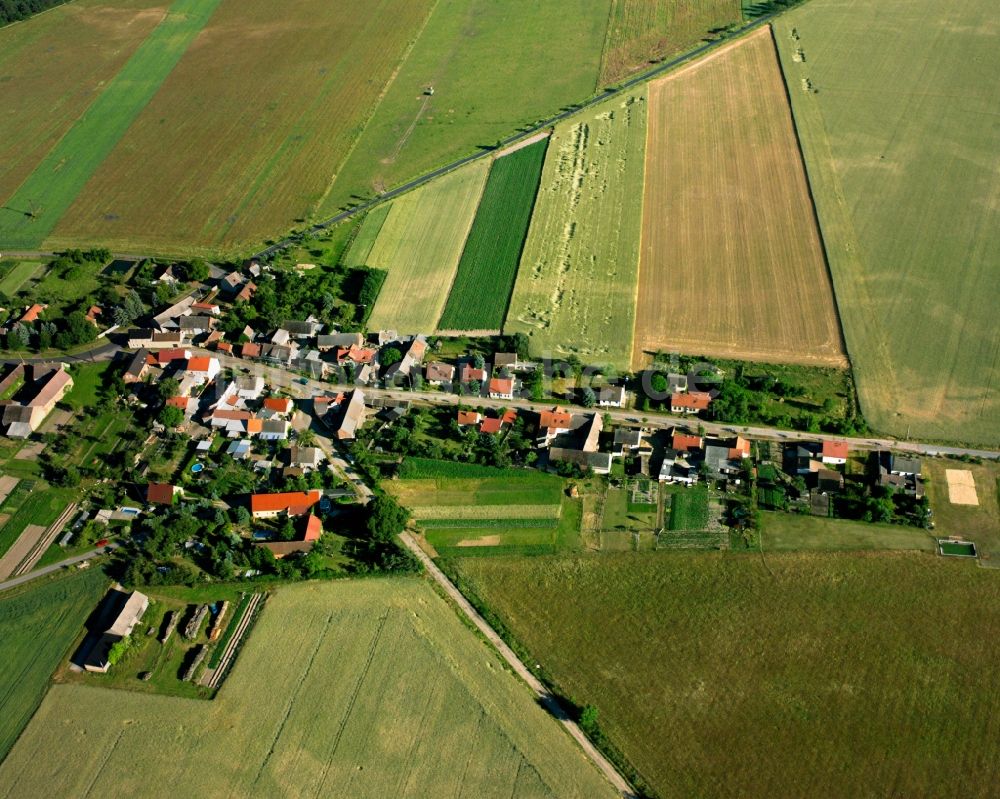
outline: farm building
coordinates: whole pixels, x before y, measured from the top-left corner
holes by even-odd
[[[83,666],[89,672],[106,673],[111,665],[109,658],[113,645],[130,635],[148,608],[149,602],[148,597],[137,591],[129,593],[113,588],[105,600],[103,610],[103,623],[106,627],[98,639],[94,641],[83,661]]]
[[[73,386],[73,378],[58,364],[36,364],[30,365],[18,364],[0,382],[0,395],[13,394],[14,399],[6,400],[0,404],[5,435],[11,438],[26,438],[32,434]]]
[[[670,408],[672,413],[695,414],[707,409],[711,402],[711,397],[708,393],[700,392],[692,392],[688,393],[675,393],[671,395]]]
[[[290,516],[300,516],[309,512],[311,508],[319,502],[322,493],[317,488],[304,492],[294,492],[267,494],[255,494],[251,496],[251,513],[254,518],[274,518],[284,514]]]
[[[513,378],[491,378],[489,385],[489,397],[492,399],[501,399],[512,400],[514,392],[514,382]]]

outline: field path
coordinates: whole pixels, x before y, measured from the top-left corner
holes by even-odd
[[[400,535],[403,545],[422,563],[428,572],[467,617],[495,648],[517,675],[521,677],[538,697],[542,705],[561,723],[620,794],[629,799],[639,799],[628,783],[584,734],[576,722],[572,720],[558,698],[551,694],[520,659],[421,548],[407,531]]]

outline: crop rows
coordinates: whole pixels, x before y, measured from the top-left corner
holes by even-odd
[[[557,519],[561,509],[559,504],[505,504],[496,506],[456,505],[429,505],[410,508],[414,518],[420,521],[424,519],[439,520],[476,520],[490,517],[502,520],[511,519],[535,520],[545,518]]]
[[[469,330],[500,329],[506,314],[537,191],[548,139],[543,139],[494,161],[459,264],[457,273],[438,327],[443,330]]]

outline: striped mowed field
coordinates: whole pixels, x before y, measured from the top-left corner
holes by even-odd
[[[632,366],[641,369],[656,351],[665,350],[757,361],[846,366],[835,303],[770,29],[764,28],[650,85],[642,248]]]
[[[483,160],[452,172],[394,201],[365,260],[365,265],[385,270],[388,274],[368,322],[370,329],[393,329],[402,334],[429,332],[436,328],[457,270],[467,235],[472,224],[489,169],[489,161]]]
[[[56,684],[0,769],[6,797],[107,795],[289,797],[346,796],[363,799],[469,796],[503,799],[513,796],[543,799],[611,799],[616,793],[567,734],[534,700],[533,695],[502,666],[495,653],[474,637],[426,582],[413,578],[301,584],[280,588],[271,599],[218,696],[211,702]],[[59,758],[49,758],[53,740],[59,740]]]

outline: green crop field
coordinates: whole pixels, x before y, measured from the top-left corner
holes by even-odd
[[[775,32],[830,261],[839,309],[865,417],[880,432],[996,445],[1000,423],[1000,339],[996,335],[997,284],[1000,279],[1000,173],[993,167],[1000,147],[1000,128],[995,123],[1000,65],[995,3],[991,0],[964,0],[946,5],[926,0],[887,0],[877,4],[816,0],[775,21]]]
[[[203,702],[70,685],[55,685],[0,770],[0,781],[8,797],[107,795],[179,796],[184,795],[406,797],[613,797],[614,792],[571,740],[488,650],[422,580],[383,580],[296,585],[280,589],[270,601],[216,700]],[[60,747],[57,763],[47,756],[55,740]]]
[[[112,5],[105,0],[80,0],[52,9],[26,23],[0,28],[0,79],[2,83],[4,112],[0,117],[0,201],[6,200],[59,139],[74,123],[107,81],[111,80],[166,13],[167,0],[118,0]],[[0,216],[28,212],[30,208],[0,210]]]
[[[525,558],[474,558],[452,561],[466,590],[479,598],[503,623],[565,696],[598,709],[598,723],[658,796],[807,796],[821,787],[823,796],[991,796],[1000,743],[996,730],[1000,701],[994,687],[1000,677],[995,641],[1000,633],[1000,574],[964,560],[901,552],[885,553],[746,555],[665,553]]]
[[[762,512],[762,545],[765,551],[800,550],[896,550],[920,550],[933,552],[937,549],[934,540],[927,531],[912,526],[876,524],[850,520],[819,517],[809,515],[772,512]]]
[[[576,354],[583,360],[627,368],[630,358],[635,310],[641,222],[646,128],[646,98],[643,92],[610,100],[558,125],[549,143],[539,193],[503,332],[525,332],[530,336],[532,354],[560,357]]]
[[[36,486],[31,491],[15,509],[13,494],[4,504],[4,512],[12,512],[11,516],[0,528],[0,555],[6,553],[28,525],[37,525],[46,526],[55,521],[74,497],[74,493],[71,489],[55,488],[40,488]]]
[[[0,217],[0,239],[7,247],[37,248],[49,235],[98,167],[112,150],[163,82],[212,14],[220,0],[173,0],[166,17],[147,37],[82,114],[45,155],[12,195],[5,198],[5,207],[26,210],[22,215],[7,213]],[[140,193],[135,185],[128,184],[128,191],[134,196]]]
[[[740,21],[742,17],[740,0],[612,0],[602,60],[600,81],[602,85],[611,84],[648,65],[651,61],[694,47],[711,31]]]
[[[438,327],[443,330],[500,330],[507,310],[536,196],[547,144],[547,138],[517,150],[494,161],[461,258],[456,276]]]
[[[12,298],[16,293],[44,267],[40,262],[28,261],[4,261],[3,266],[3,271],[0,277],[0,293]]]
[[[699,530],[704,528],[708,521],[708,496],[707,487],[703,485],[698,485],[673,492],[671,498],[669,522],[669,530]]]
[[[4,758],[43,698],[51,675],[78,636],[82,636],[84,622],[96,606],[109,582],[97,568],[50,579],[34,587],[26,587],[0,595],[0,672],[0,761]]]
[[[497,3],[493,0],[440,0],[371,118],[320,207],[321,215],[331,215],[354,200],[352,196],[379,193],[512,134],[523,126],[548,117],[563,106],[589,97],[595,92],[608,16],[608,0],[564,0],[558,3],[532,2]],[[435,90],[433,95],[424,94],[429,85]]]
[[[370,329],[393,329],[405,334],[428,333],[435,329],[457,269],[462,250],[486,180],[489,164],[482,161],[457,170],[394,201],[390,210],[365,261],[367,266],[383,269],[388,273],[368,322]],[[348,252],[348,260],[355,261],[355,256]]]

